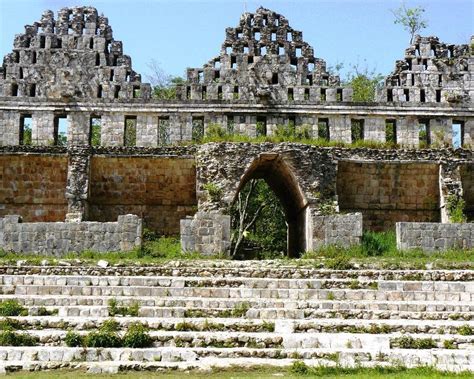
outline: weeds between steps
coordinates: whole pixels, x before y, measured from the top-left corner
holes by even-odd
[[[28,314],[28,310],[20,304],[17,300],[13,299],[9,300],[6,300],[0,301],[0,316],[27,316]]]
[[[114,299],[109,299],[108,304],[108,310],[109,316],[113,317],[118,315],[125,316],[137,317],[139,316],[139,312],[140,306],[138,301],[134,301],[133,303],[128,306],[118,306],[118,304],[117,300],[113,298]]]
[[[390,348],[411,349],[431,349],[437,347],[437,343],[431,338],[414,338],[410,336],[402,336],[400,337],[394,338],[390,340]]]
[[[68,347],[74,347],[113,348],[123,347],[134,348],[144,348],[151,347],[153,344],[152,338],[148,335],[148,328],[141,323],[137,322],[129,325],[125,333],[122,338],[118,333],[119,325],[115,320],[111,319],[104,322],[98,331],[91,332],[86,335],[80,335],[72,331],[68,331],[65,338],[65,342]]]

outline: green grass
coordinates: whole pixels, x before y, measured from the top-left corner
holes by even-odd
[[[418,250],[400,251],[396,249],[395,232],[376,233],[367,231],[363,236],[361,245],[348,248],[342,248],[335,246],[327,246],[318,250],[304,253],[300,259],[275,259],[275,261],[287,265],[344,270],[357,268],[388,269],[474,269],[474,249],[466,250],[454,249],[441,252],[425,252]],[[209,260],[229,260],[224,254],[212,256],[204,256],[196,252],[182,252],[179,239],[169,237],[157,237],[146,230],[144,237],[144,243],[142,248],[126,252],[110,252],[102,253],[90,251],[79,253],[69,253],[60,259],[47,256],[8,253],[0,251],[0,264],[7,265],[16,265],[17,261],[22,260],[31,265],[40,265],[43,260],[47,261],[49,265],[59,265],[63,261],[68,261],[74,264],[95,264],[100,260],[105,260],[114,265],[159,265],[170,261]],[[0,315],[10,316],[12,314],[2,314],[2,306],[0,303]]]
[[[399,379],[437,379],[472,378],[472,373],[463,372],[458,374],[442,372],[429,368],[406,369],[398,367],[394,368],[376,368],[366,369],[362,368],[348,369],[344,369],[339,367],[331,368],[311,368],[306,372],[296,372],[290,368],[276,368],[260,367],[252,369],[248,369],[241,367],[233,367],[228,369],[215,369],[211,372],[207,371],[166,371],[157,373],[149,372],[131,372],[121,373],[113,375],[109,374],[104,374],[94,375],[79,371],[73,371],[27,372],[9,373],[7,377],[27,379],[48,379],[57,378],[59,374],[63,379],[101,378],[130,379],[149,379],[153,378],[172,379],[192,378],[203,379],[263,379],[278,378],[282,377],[291,379],[314,378],[341,378],[378,379],[382,378]]]

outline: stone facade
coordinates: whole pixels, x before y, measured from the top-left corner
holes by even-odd
[[[458,248],[465,249],[470,249],[474,248],[474,223],[456,224],[434,223],[417,223],[413,222],[409,223],[403,222],[396,223],[397,248],[404,250],[419,248],[425,251],[439,251]]]
[[[102,223],[94,222],[50,222],[22,223],[20,216],[6,216],[0,220],[0,248],[4,250],[19,253],[34,253],[60,256],[68,252],[81,252],[85,250],[90,250],[98,252],[119,251],[128,251],[141,245],[142,231],[142,221],[136,215],[124,215],[118,217],[117,222]]]
[[[106,222],[115,220],[120,214],[133,213],[143,218],[145,226],[163,235],[178,234],[181,228],[184,248],[209,253],[228,248],[230,232],[226,213],[240,190],[251,179],[265,179],[282,203],[288,223],[288,252],[293,255],[324,243],[354,244],[360,236],[360,215],[341,215],[340,212],[362,213],[366,228],[380,230],[391,228],[398,221],[450,221],[448,198],[465,199],[468,218],[472,220],[473,208],[472,179],[474,128],[474,117],[472,112],[474,59],[468,45],[447,45],[432,37],[417,37],[385,84],[376,102],[364,103],[353,101],[352,88],[342,87],[338,77],[330,75],[323,59],[315,57],[313,49],[283,16],[264,8],[243,14],[236,28],[228,28],[220,53],[201,68],[189,69],[184,83],[176,88],[178,98],[166,101],[152,98],[150,85],[142,83],[120,41],[114,40],[108,20],[91,7],[61,8],[56,18],[50,10],[15,39],[12,53],[7,55],[0,70],[0,167],[3,171],[0,192],[0,215],[19,214],[27,221],[85,220]],[[180,142],[198,142],[216,123],[230,133],[252,136],[271,136],[282,125],[318,138],[349,143],[362,139],[379,142],[390,142],[399,147],[387,150],[320,148],[299,144],[220,144],[177,146]],[[205,189],[210,184],[217,186],[222,195],[213,199]],[[461,147],[457,150],[441,148],[453,146],[453,133],[458,133]]]

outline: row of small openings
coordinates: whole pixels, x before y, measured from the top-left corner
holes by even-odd
[[[259,56],[263,56],[267,55],[267,46],[260,46],[257,51]],[[295,50],[295,54],[296,58],[298,58],[302,57],[302,47],[296,47]],[[286,53],[284,46],[279,45],[278,48],[278,55],[285,55]],[[230,46],[226,46],[225,51],[225,55],[229,55],[233,54],[233,48]],[[244,54],[249,54],[250,52],[249,48],[248,46],[244,46]]]
[[[394,101],[393,94],[393,89],[389,88],[388,90],[387,88],[387,102],[392,102]],[[425,89],[421,89],[420,92],[419,102],[423,103],[426,102],[426,93]],[[441,101],[441,90],[439,89],[435,91],[435,102],[440,103]],[[406,102],[410,102],[410,90],[408,89],[404,89],[404,97]]]
[[[28,87],[28,91],[27,93],[29,97],[35,97],[36,95],[36,84],[30,84]],[[17,97],[19,94],[19,89],[18,84],[14,83],[12,84],[11,85],[11,96],[13,97]]]
[[[67,139],[69,124],[67,117],[64,113],[59,115],[55,115],[53,121],[53,141],[54,145],[63,146],[67,146]],[[24,114],[20,116],[19,135],[19,145],[32,145],[32,114]]]
[[[36,64],[37,62],[37,52],[35,51],[31,51],[31,62],[32,64]],[[14,51],[14,63],[20,63],[20,52],[18,51]]]
[[[321,88],[320,91],[320,100],[321,102],[325,102],[327,99],[327,93],[326,88]],[[341,102],[339,101],[343,101],[343,90],[342,88],[338,88],[337,90],[336,88],[336,101]]]
[[[417,64],[422,66],[424,71],[428,69],[428,59],[416,58],[417,60]],[[410,72],[413,68],[413,60],[409,58],[406,58],[406,61],[408,65],[408,70],[410,70]]]
[[[452,46],[448,46],[448,58],[452,58],[454,55],[454,47]],[[431,45],[430,50],[430,57],[435,57],[436,53],[435,48],[433,45]],[[415,54],[415,56],[420,57],[421,55],[421,53],[419,45],[416,45]]]

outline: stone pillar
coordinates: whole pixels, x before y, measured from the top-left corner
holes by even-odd
[[[156,147],[158,144],[158,117],[151,115],[137,115],[137,123],[136,146],[141,147]]]
[[[80,148],[70,148],[68,152],[68,167],[66,193],[66,198],[68,202],[68,213],[66,216],[66,221],[80,221],[87,218],[88,210],[89,181],[90,173],[90,154],[87,148]]]
[[[85,112],[72,112],[68,114],[69,120],[69,124],[67,140],[69,145],[73,145],[77,146],[82,145],[89,145],[90,123],[90,115]]]
[[[329,121],[330,137],[331,140],[339,141],[347,143],[352,143],[351,134],[351,122],[350,117],[346,116],[333,116],[329,117]]]
[[[452,222],[451,217],[452,216],[449,211],[449,205],[454,205],[463,198],[463,189],[461,175],[460,164],[452,163],[441,163],[440,166],[439,182],[440,186],[440,199],[441,221],[443,223],[448,223]]]
[[[419,147],[419,139],[418,122],[416,117],[403,117],[397,118],[397,122],[396,126],[397,130],[397,143],[402,146],[411,147]]]
[[[32,113],[32,144],[37,145],[44,145],[46,146],[54,144],[54,116],[53,112],[48,112],[38,111]]]
[[[0,146],[15,145],[19,145],[20,129],[20,113],[16,112],[8,111],[2,111],[0,114]]]
[[[371,117],[365,118],[364,127],[364,139],[374,141],[381,142],[385,142],[386,138],[385,133],[385,118],[377,117]]]
[[[106,146],[123,146],[124,142],[125,118],[123,114],[105,114],[102,116],[101,139],[101,145]]]

